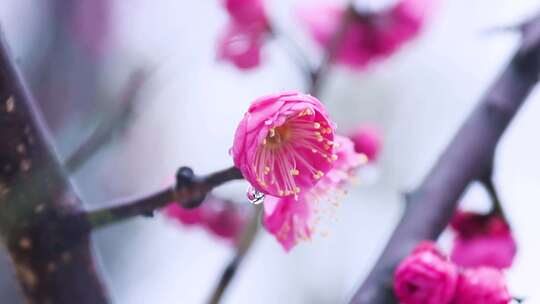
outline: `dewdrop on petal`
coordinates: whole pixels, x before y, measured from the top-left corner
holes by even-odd
[[[261,192],[256,189],[252,186],[249,186],[249,187],[246,194],[249,202],[252,204],[256,205],[260,204],[264,202],[265,197],[264,193]]]

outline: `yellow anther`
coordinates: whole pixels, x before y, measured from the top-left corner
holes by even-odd
[[[314,124],[314,128],[317,129],[319,129],[321,127],[320,123],[316,122]]]
[[[318,171],[312,176],[316,179],[319,179],[324,176],[324,173],[323,172],[319,170],[320,171]]]
[[[299,174],[299,170],[295,168],[294,168],[290,170],[290,174],[294,176],[300,175]]]

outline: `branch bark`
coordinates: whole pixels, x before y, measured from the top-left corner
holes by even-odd
[[[64,214],[80,208],[82,204],[70,184],[52,148],[50,136],[21,75],[9,53],[3,36],[0,32],[0,143],[2,148],[0,152],[0,235],[7,248],[23,293],[29,303],[106,303],[107,297],[95,270],[88,234],[84,232],[84,223],[71,224],[62,220]]]
[[[110,206],[91,211],[83,211],[72,216],[72,221],[84,222],[88,222],[93,230],[94,229],[121,221],[131,217],[143,215],[152,215],[155,210],[159,209],[172,202],[180,202],[184,208],[194,208],[199,206],[204,200],[209,192],[214,188],[224,183],[234,180],[243,179],[242,173],[235,167],[231,167],[224,170],[218,171],[203,177],[197,177],[190,168],[183,167],[178,170],[176,185],[171,186],[146,196],[125,199],[117,202],[112,202]]]
[[[481,101],[465,121],[435,165],[418,188],[407,197],[407,204],[403,215],[381,256],[364,282],[351,300],[352,304],[367,303],[371,304],[384,303],[397,303],[393,293],[392,282],[394,269],[419,241],[427,239],[435,240],[445,228],[454,212],[458,201],[467,186],[473,181],[481,178],[490,167],[493,161],[496,147],[503,133],[523,103],[537,83],[540,71],[540,17],[536,17],[524,27],[524,33],[521,46]]]

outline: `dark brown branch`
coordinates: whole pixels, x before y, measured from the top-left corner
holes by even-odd
[[[239,170],[234,167],[219,171],[203,177],[194,176],[193,172],[190,168],[184,167],[179,169],[177,176],[177,181],[175,186],[171,186],[146,196],[126,199],[111,203],[110,206],[91,211],[83,211],[72,216],[83,222],[89,222],[93,229],[133,217],[143,215],[151,215],[154,211],[159,209],[172,202],[180,202],[185,208],[194,208],[200,205],[203,201],[208,193],[214,188],[226,182],[243,178]]]
[[[318,96],[320,93],[321,86],[324,79],[327,75],[329,69],[340,47],[342,41],[350,24],[353,20],[357,13],[353,5],[352,1],[349,1],[347,7],[343,16],[340,24],[336,32],[333,36],[331,40],[324,53],[322,61],[319,65],[319,67],[315,70],[311,76],[311,82],[308,91],[312,96]]]
[[[540,70],[540,35],[532,35],[540,32],[540,18],[536,18],[528,24],[527,29],[524,33],[522,45],[480,102],[463,124],[438,161],[415,192],[407,197],[407,204],[403,215],[381,256],[364,282],[351,300],[354,304],[367,303],[371,304],[386,303],[396,303],[393,293],[392,282],[394,269],[420,240],[435,240],[447,225],[455,210],[457,202],[467,186],[473,181],[479,179],[489,168],[500,138],[524,101],[537,83]]]
[[[220,277],[217,285],[213,292],[208,304],[219,304],[227,288],[232,281],[247,253],[252,246],[255,240],[260,227],[261,215],[263,210],[262,205],[257,205],[257,209],[252,216],[252,218],[248,226],[246,227],[242,237],[236,249],[235,255],[227,265]]]
[[[479,179],[486,191],[489,197],[492,204],[492,208],[490,214],[499,216],[506,219],[506,215],[505,215],[499,195],[495,185],[493,181],[492,173],[489,174]]]
[[[65,162],[66,169],[70,174],[76,171],[112,139],[119,130],[124,129],[132,116],[139,91],[147,76],[147,72],[143,70],[136,70],[131,76],[129,80],[120,103],[104,118],[93,132],[71,155]]]
[[[29,303],[106,303],[107,296],[96,273],[88,235],[84,233],[84,223],[68,225],[61,219],[63,214],[81,207],[80,200],[73,190],[54,152],[48,131],[20,73],[9,53],[6,42],[0,32],[0,147],[0,228],[1,240],[5,241],[23,294]]]

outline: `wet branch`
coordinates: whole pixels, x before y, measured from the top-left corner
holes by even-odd
[[[382,254],[369,275],[351,300],[352,304],[367,303],[371,304],[386,303],[396,303],[392,286],[394,269],[419,241],[427,239],[435,240],[447,225],[455,210],[458,200],[470,183],[484,176],[490,170],[497,145],[503,133],[537,83],[540,71],[540,15],[526,24],[523,28],[522,42],[518,50],[481,101],[465,121],[430,172],[418,188],[406,197],[407,204],[401,220],[395,229]]]

